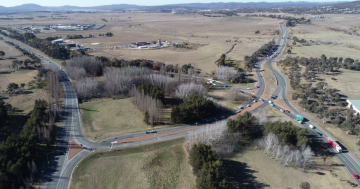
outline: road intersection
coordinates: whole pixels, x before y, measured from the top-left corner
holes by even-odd
[[[193,130],[210,123],[218,121],[221,117],[214,118],[205,123],[187,125],[157,130],[157,133],[148,134],[144,132],[130,133],[116,136],[97,142],[92,141],[85,137],[81,126],[80,115],[77,97],[71,81],[64,70],[54,61],[32,51],[27,48],[0,34],[0,37],[7,41],[12,42],[17,46],[37,56],[52,65],[59,73],[65,91],[63,119],[54,153],[48,155],[51,160],[48,170],[44,170],[42,181],[40,188],[47,189],[55,188],[58,189],[65,189],[70,188],[71,178],[72,173],[78,163],[95,149],[112,149],[148,144],[156,142],[185,136],[189,130]],[[285,23],[280,24],[281,33],[272,52],[255,63],[255,73],[258,80],[258,88],[250,89],[256,91],[255,94],[249,93],[249,90],[245,90],[241,89],[240,91],[247,95],[256,97],[255,99],[262,100],[264,103],[250,111],[253,113],[258,112],[269,105],[268,101],[274,99],[268,99],[262,98],[265,88],[265,82],[261,74],[261,65],[267,61],[267,65],[274,75],[277,81],[277,87],[272,96],[278,96],[290,109],[291,113],[284,113],[291,118],[295,120],[297,115],[302,114],[292,106],[287,99],[287,83],[286,78],[273,68],[272,64],[279,58],[276,57],[283,52],[287,43],[288,31],[285,26]],[[360,162],[351,154],[346,150],[342,153],[338,153],[326,142],[327,133],[310,121],[301,124],[318,138],[323,144],[329,148],[344,166],[350,174],[355,173],[360,175]],[[67,158],[68,154],[69,146],[71,139],[85,148],[68,160]],[[233,117],[237,114],[236,110],[226,114],[225,117]],[[251,106],[255,103],[253,98],[243,106]],[[279,110],[286,108],[274,103],[273,107]],[[227,87],[232,87],[215,81],[214,84]],[[309,127],[310,124],[315,125],[314,130]],[[356,180],[355,181],[359,187],[360,182]],[[319,132],[323,136],[318,136]]]

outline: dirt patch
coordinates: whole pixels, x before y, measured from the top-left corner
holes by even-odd
[[[270,95],[265,94],[264,93],[261,97],[265,99],[269,99],[270,97]]]
[[[285,109],[289,110],[290,108],[286,105],[282,99],[279,98],[277,99],[273,102],[280,106],[284,108]]]
[[[247,91],[248,93],[255,94],[256,92],[256,90],[250,90],[252,91]]]
[[[82,147],[76,143],[72,140],[71,139],[70,145],[68,157],[68,161],[70,159],[84,148]]]

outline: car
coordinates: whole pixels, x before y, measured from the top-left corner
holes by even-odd
[[[352,176],[356,179],[358,179],[359,178],[357,174],[353,173],[352,172]]]
[[[117,137],[114,138],[117,139]]]
[[[321,136],[323,135],[319,132],[316,133],[320,136]]]
[[[250,97],[255,98],[257,98],[253,95]]]
[[[284,110],[282,109],[279,110],[282,112],[284,112]]]
[[[285,110],[286,113],[290,113],[290,111],[289,110]]]
[[[249,105],[248,103],[247,107],[251,107],[250,103]]]
[[[269,105],[274,106],[274,104],[271,104]]]
[[[262,99],[258,99],[262,102],[265,100]]]
[[[198,122],[197,122],[194,124],[198,125]]]
[[[150,133],[157,133],[157,131],[155,130],[151,130]]]
[[[276,95],[272,97],[274,98],[275,99],[279,96]]]
[[[257,100],[253,100],[253,102],[257,102]]]
[[[274,103],[272,101],[268,101],[270,105],[271,104]]]
[[[251,90],[251,88],[247,88],[247,90]]]
[[[243,109],[243,106],[240,106],[239,109]]]
[[[260,86],[257,86],[257,88],[260,88]]]

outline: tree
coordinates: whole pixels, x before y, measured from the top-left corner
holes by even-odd
[[[310,184],[307,182],[303,182],[300,184],[300,188],[303,189],[310,189]]]
[[[0,56],[2,59],[5,55],[5,52],[1,51],[0,52]]]
[[[287,51],[288,54],[291,54],[291,50],[289,48]]]
[[[190,83],[186,83],[178,86],[175,92],[175,96],[179,98],[184,99],[188,98],[194,95],[199,95],[204,96],[207,92],[206,88],[202,87],[204,86],[200,84]]]
[[[19,85],[18,87],[18,84],[14,83],[9,83],[7,87],[8,91],[12,91],[18,89]]]
[[[296,41],[295,40],[292,42],[293,46],[297,45],[296,44]]]
[[[221,66],[217,68],[215,72],[215,75],[218,80],[224,81],[228,81],[232,79],[238,72],[237,70],[229,69],[230,68],[223,66]]]
[[[216,107],[212,101],[205,98],[205,97],[198,95],[194,95],[184,100],[185,101],[177,106],[173,106],[171,114],[171,120],[175,123],[189,123],[193,122],[209,117],[215,112],[216,108]]]
[[[24,88],[25,84],[26,83],[21,83],[21,87]]]
[[[144,120],[143,120],[147,125],[149,122],[149,114],[147,110],[144,114]]]

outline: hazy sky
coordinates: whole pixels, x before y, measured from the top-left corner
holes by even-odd
[[[222,2],[275,2],[279,2],[294,1],[292,2],[301,1],[305,1],[312,2],[313,0],[221,0],[223,1],[215,0],[160,0],[1,0],[0,5],[8,7],[20,5],[30,3],[32,3],[44,6],[58,6],[69,5],[85,7],[102,5],[121,4],[125,4],[148,5],[160,5],[169,4],[190,3],[199,3]],[[324,2],[339,1],[343,0],[315,0],[317,2]]]

